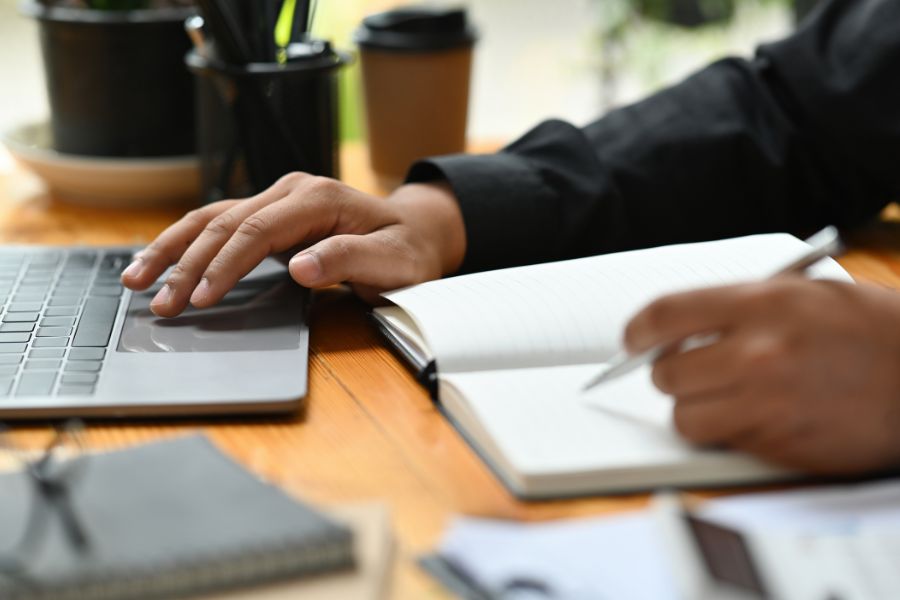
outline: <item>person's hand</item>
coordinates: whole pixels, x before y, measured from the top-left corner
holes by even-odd
[[[663,355],[653,367],[654,384],[675,397],[674,424],[682,436],[697,444],[735,447],[782,465],[818,473],[847,474],[900,466],[900,296],[893,292],[868,286],[785,277],[769,282],[696,291],[668,296],[656,301],[637,314],[627,326],[625,344],[630,352],[639,352],[658,344],[675,345],[690,335],[718,333],[717,341],[706,347]]]
[[[178,315],[189,303],[198,308],[213,306],[244,276],[268,256],[299,251],[288,263],[292,279],[307,287],[317,288],[347,282],[367,301],[376,302],[378,292],[441,277],[458,269],[465,251],[465,233],[461,212],[449,187],[441,183],[404,185],[386,199],[365,194],[335,180],[293,172],[254,198],[218,202],[190,212],[170,227],[140,253],[122,275],[123,285],[136,290],[148,289],[169,266],[176,264],[150,305],[155,314],[168,317]]]

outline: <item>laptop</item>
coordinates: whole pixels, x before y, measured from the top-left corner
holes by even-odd
[[[298,410],[307,392],[308,326],[309,291],[292,282],[283,264],[270,257],[246,277],[217,306],[201,310],[190,308],[174,319],[157,318],[148,308],[163,279],[145,292],[131,292],[119,283],[120,272],[131,262],[134,247],[98,247],[0,246],[0,420],[74,417],[153,417],[227,414],[287,413]]]

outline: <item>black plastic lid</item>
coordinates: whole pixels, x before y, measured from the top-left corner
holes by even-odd
[[[52,6],[46,5],[36,0],[23,0],[19,6],[22,14],[43,21],[66,23],[91,24],[121,23],[143,25],[164,22],[182,22],[188,17],[197,13],[197,9],[193,7],[178,7],[151,9],[119,10],[103,10],[61,6]]]
[[[367,16],[354,34],[354,39],[361,47],[398,51],[417,51],[440,50],[473,45],[477,37],[475,29],[468,22],[466,10],[462,8],[440,8],[424,6],[409,6]]]

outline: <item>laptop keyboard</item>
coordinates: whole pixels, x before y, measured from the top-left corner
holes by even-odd
[[[32,250],[18,248],[0,250],[0,387],[0,396],[93,395],[107,351],[115,318],[123,292],[119,279],[122,270],[130,262],[131,254],[127,252],[114,253],[102,250],[80,249],[74,250],[41,248]]]

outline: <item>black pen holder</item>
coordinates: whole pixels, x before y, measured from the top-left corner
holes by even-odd
[[[197,145],[200,158],[204,202],[208,203],[227,198],[244,198],[263,191],[289,172],[299,171],[331,177],[339,177],[337,72],[348,61],[347,57],[333,51],[328,43],[315,41],[303,45],[300,52],[292,45],[295,54],[283,63],[255,63],[239,66],[229,64],[191,52],[185,57],[188,67],[194,75],[196,90]]]

